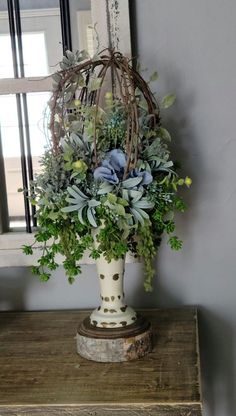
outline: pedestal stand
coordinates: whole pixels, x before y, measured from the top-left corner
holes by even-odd
[[[152,335],[151,326],[149,322],[145,320],[142,316],[138,316],[137,320],[131,325],[121,328],[101,328],[91,325],[89,316],[86,318],[78,328],[77,337],[77,352],[83,357],[89,360],[100,362],[118,362],[134,360],[142,357],[152,351]]]

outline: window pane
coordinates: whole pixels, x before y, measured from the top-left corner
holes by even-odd
[[[59,0],[47,1],[32,1],[20,0],[21,27],[22,31],[22,41],[25,76],[43,76],[55,72],[62,57],[62,45]]]
[[[0,78],[10,78],[14,76],[13,71],[13,66],[11,46],[11,41],[9,33],[9,25],[7,7],[7,1],[5,0],[1,0],[0,5],[0,49],[1,53],[0,66]]]
[[[10,226],[12,226],[13,219],[19,221],[22,216],[24,219],[24,203],[23,196],[17,192],[17,188],[22,188],[22,180],[21,169],[20,150],[19,133],[16,101],[16,97],[12,95],[0,96],[0,106],[1,110],[0,115],[1,135],[5,168],[6,183],[8,198],[8,208],[10,219]]]
[[[45,32],[40,32],[38,33],[22,33],[22,42],[24,54],[24,69],[26,77],[31,76],[46,75],[49,73],[47,57],[47,53],[45,39]]]
[[[91,27],[92,23],[91,4],[91,0],[70,0],[70,14],[71,20],[72,40],[73,48],[74,50],[78,49],[79,50],[86,49],[90,55],[90,56],[94,56],[93,34],[93,30]]]
[[[0,96],[0,105],[1,111],[0,116],[1,134],[4,160],[5,164],[5,171],[8,200],[8,207],[10,219],[10,227],[19,227],[25,226],[25,216],[23,194],[18,192],[18,188],[22,188],[21,157],[18,119],[16,103],[16,97],[13,95]],[[39,159],[43,152],[47,142],[44,130],[46,105],[49,98],[49,93],[29,93],[27,97],[29,125],[29,129],[31,141],[31,151],[34,174],[40,171]],[[27,149],[25,144],[26,154]]]
[[[33,167],[34,174],[40,172],[40,166],[39,161],[48,143],[48,138],[47,119],[46,115],[47,109],[47,103],[50,97],[50,93],[33,93],[27,94],[27,98],[29,117],[29,128],[31,140],[31,153],[32,157]]]
[[[32,1],[20,0],[20,9],[22,36],[22,42],[24,66],[25,76],[43,76],[55,72],[58,68],[58,64],[61,60],[62,56],[62,42],[60,16],[59,0],[47,1]],[[1,0],[0,9],[0,48],[1,52],[0,69],[0,78],[9,78],[14,77],[11,44],[8,15],[7,0]]]
[[[30,136],[32,137],[31,144],[31,154],[34,156],[40,156],[44,151],[45,147],[47,143],[47,133],[48,135],[47,126],[46,114],[47,108],[47,103],[50,97],[50,93],[46,92],[41,93],[31,93],[27,94],[27,101],[28,107],[29,121]]]

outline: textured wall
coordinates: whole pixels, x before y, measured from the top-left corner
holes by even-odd
[[[177,101],[172,110],[167,110],[165,120],[170,129],[174,139],[174,147],[184,166],[184,172],[189,174],[193,179],[193,186],[187,197],[189,204],[189,212],[178,221],[179,232],[185,243],[182,253],[170,254],[167,248],[163,250],[159,259],[159,280],[157,284],[157,303],[165,305],[176,303],[187,303],[200,305],[200,328],[205,404],[206,414],[214,416],[229,416],[234,415],[236,390],[234,377],[236,356],[236,278],[235,274],[236,264],[235,250],[236,246],[236,208],[235,162],[236,150],[235,116],[236,78],[235,74],[236,56],[235,52],[236,30],[235,20],[236,14],[236,2],[232,0],[177,0],[130,1],[136,6],[136,43],[141,62],[151,70],[158,69],[160,76],[160,81],[156,83],[156,89],[161,95],[172,90],[177,94]]]

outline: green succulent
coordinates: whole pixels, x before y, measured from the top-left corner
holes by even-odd
[[[71,197],[66,197],[66,201],[72,205],[62,208],[62,212],[69,213],[74,211],[78,211],[78,217],[81,223],[85,224],[87,220],[92,227],[97,227],[96,216],[96,212],[95,208],[99,206],[101,202],[94,199],[90,199],[89,196],[85,195],[76,185],[71,186],[73,187],[68,187],[67,190]]]

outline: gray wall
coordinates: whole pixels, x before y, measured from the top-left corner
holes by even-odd
[[[151,70],[158,68],[161,80],[155,84],[156,88],[160,95],[173,90],[177,96],[177,102],[173,109],[166,112],[165,121],[170,128],[174,139],[174,147],[184,166],[184,172],[193,178],[193,187],[186,195],[189,205],[189,212],[178,220],[179,232],[185,243],[183,253],[171,254],[165,247],[160,254],[158,263],[159,277],[156,290],[157,296],[156,303],[167,306],[174,304],[196,304],[200,306],[200,329],[203,376],[203,386],[206,415],[233,416],[236,408],[235,366],[236,360],[236,272],[236,226],[236,196],[235,173],[236,142],[235,121],[236,77],[235,73],[236,61],[235,47],[236,43],[236,2],[232,0],[177,0],[136,0],[136,31],[138,52],[141,62]]]
[[[184,173],[193,178],[192,190],[184,192],[189,205],[188,213],[178,218],[178,234],[184,241],[183,252],[175,253],[163,245],[158,256],[154,292],[150,295],[142,293],[142,271],[139,264],[128,265],[126,284],[127,301],[136,306],[168,306],[191,304],[199,305],[202,372],[205,414],[209,416],[232,416],[236,407],[236,391],[234,378],[236,361],[236,301],[235,264],[236,234],[235,229],[236,211],[234,207],[236,198],[234,172],[236,150],[235,129],[236,56],[235,52],[236,28],[236,3],[232,0],[177,0],[130,0],[136,7],[136,38],[139,56],[144,66],[152,70],[159,69],[160,81],[154,85],[160,95],[174,91],[178,98],[173,110],[167,110],[164,121],[173,135],[173,146],[178,158],[182,160]],[[61,269],[48,284],[44,284],[31,277],[28,269],[0,269],[0,309],[48,309],[94,307],[98,301],[95,266],[84,266],[83,274],[73,286],[68,286]]]

